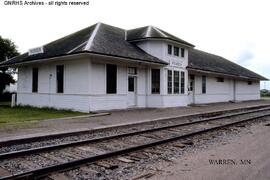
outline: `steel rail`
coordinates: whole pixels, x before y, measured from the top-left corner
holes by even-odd
[[[85,130],[73,132],[66,132],[62,133],[45,135],[33,137],[29,137],[18,139],[8,140],[4,141],[0,141],[0,146],[16,145],[18,144],[29,143],[33,142],[49,140],[53,138],[58,139],[56,138],[61,138],[69,136],[73,136],[85,134],[95,132],[97,132],[101,130],[106,130],[111,128],[110,126],[105,128],[90,130]],[[262,105],[258,105],[238,108],[222,110],[219,110],[211,112],[207,112],[196,114],[192,114],[184,115],[180,117],[174,117],[164,118],[160,120],[157,121],[159,122],[163,122],[167,120],[173,119],[184,118],[203,117],[204,117],[210,114],[229,113],[235,111],[246,110],[250,110],[254,109],[261,108],[269,107],[270,105],[269,104],[266,104]],[[130,126],[138,125],[142,125],[146,123],[150,123],[155,121],[150,121],[146,122],[142,122],[131,124],[124,125],[118,126],[122,128]],[[112,128],[115,128],[116,127],[112,127]]]
[[[0,178],[0,180],[17,179],[17,180],[22,179],[35,179],[43,177],[51,173],[70,169],[84,164],[89,163],[108,158],[112,157],[129,153],[147,148],[167,143],[186,138],[205,133],[212,131],[221,129],[246,122],[256,119],[268,116],[270,116],[270,113],[258,116],[245,118],[239,121],[231,123],[228,123],[223,125],[205,129],[189,133],[175,137],[159,140],[149,143],[141,145],[131,147],[99,155],[72,161],[65,163],[57,165],[55,165],[26,172]]]
[[[52,150],[60,149],[85,144],[94,143],[107,140],[124,137],[137,135],[140,134],[158,131],[171,128],[179,127],[208,122],[215,121],[215,120],[227,118],[236,116],[249,114],[264,111],[270,110],[270,108],[261,108],[263,109],[259,109],[248,111],[235,113],[224,115],[213,117],[207,118],[203,118],[205,119],[186,123],[175,124],[149,129],[132,132],[124,133],[108,136],[97,138],[82,140],[67,143],[63,143],[54,145],[40,147],[23,150],[9,152],[0,154],[0,160],[3,160],[8,158],[12,158],[25,155],[37,153]]]

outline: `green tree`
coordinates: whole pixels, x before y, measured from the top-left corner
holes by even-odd
[[[19,53],[17,50],[17,46],[11,40],[7,39],[5,39],[0,36],[0,63],[15,56],[19,55]],[[4,92],[3,91],[5,88],[5,86],[10,84],[11,83],[15,83],[15,81],[12,75],[13,73],[14,75],[15,71],[14,69],[10,69],[7,67],[0,67],[0,94]]]

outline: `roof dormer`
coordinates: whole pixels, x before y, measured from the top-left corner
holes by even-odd
[[[152,26],[146,26],[144,27],[138,28],[130,30],[128,30],[126,36],[126,40],[129,42],[136,42],[148,40],[165,40],[180,44],[185,46],[192,47],[196,47],[190,43],[179,38],[164,31],[156,27]]]

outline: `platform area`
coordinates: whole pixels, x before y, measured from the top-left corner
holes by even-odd
[[[1,141],[13,139],[30,137],[37,136],[43,136],[49,134],[64,133],[66,132],[81,131],[102,128],[121,125],[130,124],[168,117],[181,116],[216,111],[233,109],[252,106],[270,104],[270,100],[261,100],[257,101],[252,101],[232,103],[216,103],[212,104],[198,105],[186,107],[169,108],[155,109],[157,108],[149,109],[135,109],[123,110],[111,111],[109,115],[100,116],[94,117],[70,118],[52,119],[39,121],[34,123],[28,127],[10,127],[0,128],[0,137]]]

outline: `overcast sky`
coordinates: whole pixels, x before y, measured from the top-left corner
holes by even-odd
[[[80,6],[76,7],[70,6],[5,6],[2,0],[0,6],[0,35],[5,38],[8,38],[15,42],[21,54],[31,48],[40,46],[98,22],[101,22],[123,28],[128,29],[149,25],[153,25],[195,45],[197,49],[202,50],[222,56],[264,76],[270,79],[270,48],[269,44],[270,40],[270,0],[181,0],[89,0],[90,6]],[[266,87],[270,90],[270,83],[261,83],[261,87]],[[42,0],[46,3],[50,0]]]

